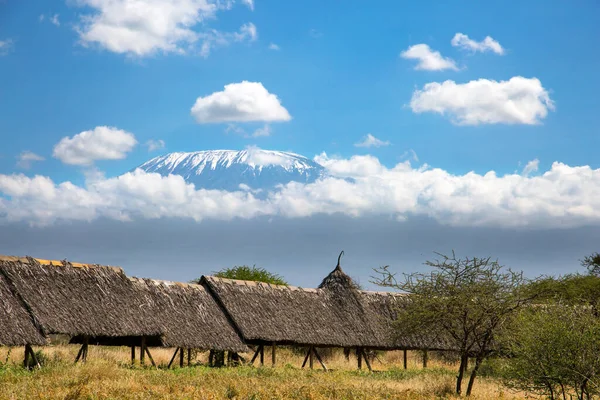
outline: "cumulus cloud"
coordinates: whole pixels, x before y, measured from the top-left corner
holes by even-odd
[[[12,39],[3,39],[5,40],[0,40],[0,56],[2,56],[6,55],[12,50],[14,43]]]
[[[206,29],[206,22],[214,18],[219,11],[231,9],[233,2],[217,0],[179,0],[175,1],[153,0],[78,0],[76,4],[89,7],[95,12],[83,15],[77,29],[82,45],[96,44],[112,52],[140,56],[147,56],[157,52],[172,53],[185,53],[195,49],[198,42],[201,47],[201,54],[207,55],[211,48],[234,41],[256,38],[256,29],[253,24],[245,24],[238,33],[223,33],[213,29]]]
[[[485,52],[490,51],[499,55],[504,55],[505,51],[503,47],[495,40],[489,36],[486,36],[483,41],[478,42],[469,38],[467,35],[460,33],[456,33],[451,42],[452,46],[456,47],[473,52]]]
[[[434,51],[426,44],[418,44],[409,47],[409,48],[401,53],[400,56],[405,59],[417,60],[418,62],[414,69],[419,70],[438,71],[450,69],[451,70],[458,70],[456,64],[452,59],[443,57],[439,51]]]
[[[254,9],[254,0],[242,0],[242,4],[243,2],[249,9],[253,11]]]
[[[98,160],[110,160],[123,159],[133,149],[137,142],[133,134],[113,127],[103,126],[99,126],[91,130],[82,132],[72,137],[65,137],[54,147],[53,156],[66,164],[85,166],[89,166]]]
[[[413,168],[408,161],[388,168],[373,156],[354,156],[350,158],[335,158],[323,153],[314,158],[328,170],[328,176],[310,184],[290,183],[259,198],[244,190],[232,192],[200,189],[188,184],[179,176],[163,176],[138,170],[118,177],[87,180],[85,186],[77,186],[70,182],[56,183],[44,176],[0,175],[0,221],[25,221],[31,224],[49,224],[61,220],[79,220],[88,221],[100,218],[123,220],[171,217],[187,218],[199,221],[206,219],[229,220],[235,218],[249,219],[259,216],[305,217],[322,214],[343,214],[355,217],[379,215],[391,216],[400,221],[415,216],[427,216],[443,224],[455,226],[548,227],[560,228],[600,224],[600,170],[585,166],[571,166],[558,162],[553,163],[549,170],[532,176],[515,173],[499,176],[493,171],[482,174],[471,172],[461,175],[455,175],[441,169],[425,167]],[[281,164],[282,160],[265,152],[250,151],[249,160],[259,165]]]
[[[145,145],[147,148],[149,153],[150,152],[160,150],[165,148],[165,144],[164,140],[161,139],[157,140],[151,139],[146,142]]]
[[[21,175],[0,175],[0,219],[10,221],[24,221],[34,224],[50,224],[58,220],[92,220],[100,217],[121,220],[140,218],[149,219],[168,217],[189,218],[198,221],[205,219],[229,220],[235,218],[253,218],[261,215],[294,218],[323,214],[343,214],[351,216],[388,215],[403,220],[412,216],[428,216],[442,223],[455,226],[564,227],[600,224],[600,169],[594,170],[588,166],[572,167],[556,161],[548,171],[532,177],[513,174],[498,176],[493,170],[483,175],[472,172],[462,175],[454,175],[437,168],[412,168],[407,161],[388,169],[373,156],[354,156],[349,159],[333,158],[321,153],[317,158],[328,170],[329,176],[310,184],[290,183],[260,199],[246,191],[232,192],[198,189],[178,176],[161,176],[139,170],[119,177],[92,181],[81,187],[68,182],[56,184],[48,177],[36,176],[32,178]],[[280,162],[256,151],[260,165]]]
[[[526,78],[518,76],[506,81],[497,81],[485,79],[474,80],[463,84],[459,84],[451,80],[440,83],[435,82],[426,84],[421,90],[417,90],[413,93],[410,106],[414,113],[432,112],[449,116],[454,124],[461,125],[497,124],[526,124],[530,125],[539,124],[547,115],[549,110],[554,110],[554,104],[550,97],[548,92],[537,78]]]
[[[379,139],[375,137],[371,134],[369,132],[361,141],[354,144],[355,147],[364,147],[368,148],[373,147],[378,147],[389,146],[391,143],[388,141],[384,141]]]
[[[198,98],[192,108],[191,113],[198,123],[246,122],[255,121],[273,122],[278,121],[289,121],[291,117],[287,110],[282,106],[277,96],[268,92],[260,82],[244,82],[225,85],[223,91],[213,93],[207,96]]]
[[[539,167],[539,162],[538,158],[528,162],[523,169],[522,174],[524,176],[528,176],[538,171]]]
[[[27,169],[31,168],[31,167],[34,162],[43,161],[45,160],[45,158],[37,154],[30,151],[23,151],[25,152],[21,152],[17,158],[17,167],[18,167],[22,169]]]

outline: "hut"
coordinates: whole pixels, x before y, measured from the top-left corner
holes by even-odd
[[[277,345],[294,345],[308,347],[304,364],[309,361],[312,368],[313,354],[326,370],[317,350],[321,347],[334,347],[355,348],[360,369],[363,359],[371,370],[365,350],[403,350],[416,349],[442,350],[447,348],[437,337],[403,338],[395,334],[394,321],[402,305],[403,295],[381,292],[372,292],[360,290],[350,277],[342,271],[338,258],[338,265],[322,282],[316,290],[289,286],[281,286],[258,282],[243,281],[204,276],[201,280],[226,311],[247,344],[258,346],[252,362],[260,355],[260,362],[264,364],[264,346],[272,346],[272,363],[275,364],[275,349]]]
[[[151,324],[162,333],[160,346],[175,347],[176,351],[170,361],[169,367],[174,361],[179,352],[179,365],[184,366],[184,352],[187,348],[187,363],[190,364],[191,349],[205,349],[235,352],[245,352],[249,350],[243,342],[226,315],[214,299],[202,285],[137,278],[130,278],[135,290],[136,299],[139,303],[137,307]]]
[[[27,366],[29,357],[37,364],[31,345],[43,345],[46,341],[33,317],[11,283],[4,274],[0,272],[0,324],[2,328],[0,331],[0,345],[5,346],[25,346],[25,358],[24,362]],[[13,258],[0,256],[0,264],[10,261]]]
[[[161,331],[136,310],[138,302],[132,283],[120,268],[96,265],[36,259],[29,257],[3,257],[0,262],[0,275],[7,280],[32,317],[43,335],[60,334],[71,336],[71,343],[81,343],[82,345],[76,360],[86,360],[88,344],[135,345],[147,339],[159,343]]]

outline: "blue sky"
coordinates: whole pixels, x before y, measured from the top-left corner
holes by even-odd
[[[67,218],[48,205],[55,200],[37,203],[30,201],[38,189],[25,193],[35,175],[46,177],[52,190],[60,191],[63,181],[85,190],[91,172],[99,172],[109,179],[123,174],[152,157],[166,152],[214,149],[242,149],[249,146],[295,152],[311,158],[325,151],[330,159],[373,165],[380,163],[387,177],[394,166],[408,159],[415,170],[425,164],[445,172],[436,182],[467,181],[471,170],[481,177],[489,171],[516,176],[497,183],[501,186],[521,178],[519,189],[507,188],[509,194],[530,186],[527,180],[552,172],[554,161],[569,167],[555,178],[539,183],[540,191],[557,192],[555,199],[537,198],[518,209],[507,206],[512,214],[486,219],[487,209],[477,203],[478,193],[495,190],[480,186],[470,192],[475,217],[457,206],[447,207],[440,200],[426,211],[406,210],[431,217],[444,224],[506,226],[507,217],[518,222],[525,214],[527,226],[577,227],[600,224],[592,199],[600,188],[598,153],[600,117],[600,80],[595,76],[600,69],[599,26],[600,4],[596,1],[536,1],[370,2],[182,0],[172,7],[184,16],[158,24],[164,10],[153,0],[140,1],[153,15],[127,7],[133,0],[114,1],[122,10],[111,9],[108,0],[0,0],[0,161],[0,215],[6,224],[51,225]],[[288,121],[256,117],[254,122],[198,123],[190,111],[196,100],[223,91],[225,86],[246,81],[260,83],[292,117]],[[72,165],[52,155],[60,140],[105,126],[134,135],[137,144],[118,150],[120,157],[96,155],[88,164]],[[415,45],[423,45],[455,67],[416,69],[419,60],[404,55]],[[110,211],[96,211],[105,200],[91,199],[81,218],[93,229],[94,219],[124,212],[111,202]],[[453,85],[420,100],[421,112],[410,102],[427,84],[451,81]],[[368,133],[389,145],[377,147],[356,147]],[[457,33],[469,36],[471,50],[450,43]],[[268,125],[271,133],[259,138],[235,133],[235,129],[251,133]],[[481,46],[487,35],[502,48],[502,54]],[[146,142],[163,140],[165,147],[149,152]],[[476,119],[474,123],[461,124],[457,113]],[[505,83],[516,77],[525,78],[508,89]],[[486,87],[467,86],[484,79]],[[445,110],[443,115],[432,111],[437,105]],[[35,153],[26,160],[18,160],[26,152]],[[44,219],[46,213],[57,213],[57,218]],[[581,179],[574,183],[568,178],[575,174]],[[209,53],[203,52],[203,44],[211,46]],[[569,193],[568,205],[560,202]],[[351,157],[371,155],[367,160]],[[104,188],[116,186],[110,180]],[[382,213],[395,213],[384,207]]]

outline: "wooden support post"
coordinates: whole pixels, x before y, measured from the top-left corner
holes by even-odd
[[[24,368],[28,368],[29,354],[29,345],[25,345],[24,357],[23,366]]]
[[[258,356],[260,352],[260,345],[256,350],[250,362],[250,365],[253,365],[254,362]]]
[[[145,354],[146,340],[145,336],[142,336],[141,338],[140,351],[140,365],[142,365],[142,367],[145,363]]]
[[[428,360],[428,352],[427,350],[423,350],[423,359],[422,357],[423,364],[423,368],[427,368]]]
[[[356,353],[358,360],[357,359],[358,365],[358,369],[361,370],[362,368],[362,352],[360,347],[357,347],[356,349]]]
[[[309,351],[309,367],[312,371],[313,367],[313,359],[314,347],[312,346],[310,346]]]
[[[86,336],[84,336],[84,342],[82,348],[83,346],[82,362],[86,362],[87,360],[88,351],[89,345],[89,338],[86,334]]]
[[[145,348],[146,355],[147,353],[149,360],[150,358],[151,364],[152,366],[156,367],[156,365],[150,352],[147,346]]]
[[[365,348],[361,348],[362,351],[361,351],[366,364],[370,372],[372,372],[372,369],[366,353],[364,349]]]
[[[74,363],[76,364],[80,359],[83,353],[84,349],[84,345],[83,344],[80,348],[78,353],[75,359]]]
[[[271,356],[272,360],[272,367],[275,367],[276,365],[276,344],[277,343],[273,342],[271,348],[271,352],[272,352]]]
[[[193,349],[189,348],[187,350],[187,365],[190,366],[191,364],[191,360],[192,350]]]
[[[41,368],[41,366],[32,348],[28,343],[25,347],[24,362],[24,366],[25,368],[29,368],[29,361],[30,357],[33,363],[35,368]]]
[[[180,349],[180,358],[179,360],[180,368],[183,368],[184,364],[184,350],[182,346]]]
[[[304,368],[309,358],[311,351],[311,347],[309,347],[307,353],[305,357],[301,368]]]
[[[328,370],[326,366],[318,353],[316,349],[316,348],[313,347],[313,350],[314,354],[324,370],[326,371]]]
[[[181,348],[177,347],[169,363],[168,364],[167,368],[170,368],[174,361],[177,355],[180,350],[180,349]]]
[[[135,349],[135,345],[132,345],[131,348],[131,364],[134,365],[135,363],[135,355],[136,351]]]
[[[260,366],[264,366],[264,345],[261,345],[260,348]]]
[[[403,351],[403,363],[404,369],[407,369],[407,351],[405,348]]]

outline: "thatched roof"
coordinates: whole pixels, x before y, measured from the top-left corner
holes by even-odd
[[[356,289],[357,285],[342,270],[339,265],[325,278],[318,289],[307,289],[290,286],[280,286],[257,282],[234,280],[205,276],[202,280],[225,308],[245,340],[251,343],[274,343],[342,347],[363,347],[381,349],[444,349],[448,348],[434,338],[397,338],[393,324],[403,295],[381,292],[370,292]]]
[[[18,346],[27,344],[38,345],[43,345],[46,341],[35,324],[32,316],[26,308],[24,304],[11,286],[10,281],[0,272],[0,345],[7,346]]]
[[[66,261],[50,261],[31,258],[0,257],[0,273],[9,280],[39,325],[45,335],[49,334],[84,335],[95,337],[156,336],[160,334],[155,327],[147,323],[136,311],[136,299],[132,283],[120,268],[86,264],[71,263]]]
[[[139,308],[147,320],[154,324],[162,334],[163,345],[175,347],[210,349],[242,352],[249,351],[230,322],[215,300],[202,285],[181,283],[137,278],[129,278],[134,286],[140,303]]]

